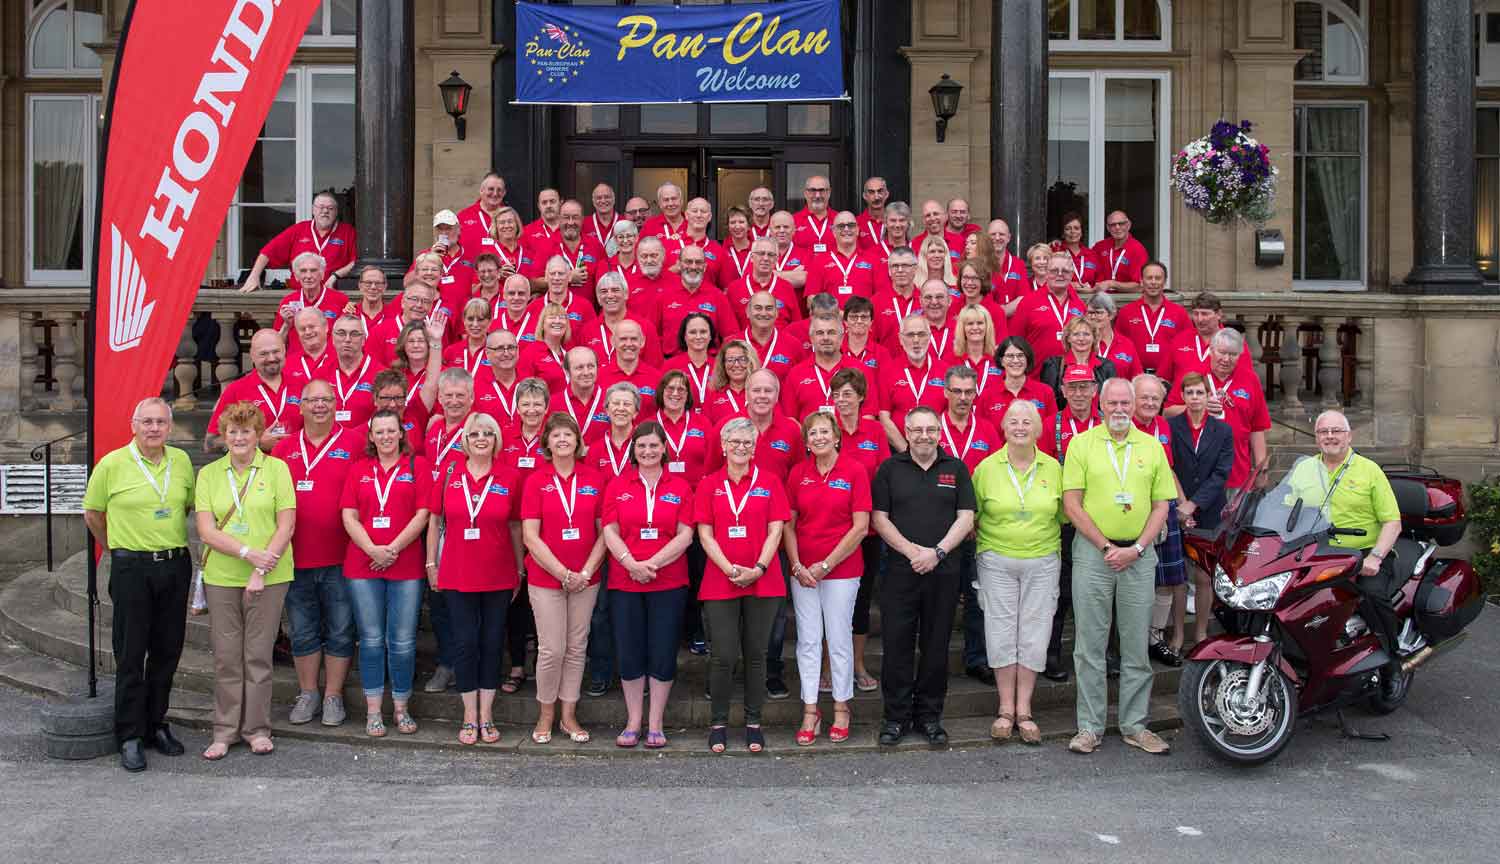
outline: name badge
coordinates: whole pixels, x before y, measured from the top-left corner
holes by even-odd
[[[814,252],[819,254],[827,252],[827,245],[824,243],[815,243],[812,248]]]
[[[1114,495],[1114,503],[1121,505],[1129,505],[1133,503],[1133,494],[1121,492]]]
[[[481,245],[490,246],[496,246],[496,241],[493,237],[485,236],[481,238]]]
[[[1064,338],[1064,334],[1062,330],[1058,330],[1055,335],[1057,340],[1060,342],[1062,342]]]
[[[1150,353],[1159,353],[1161,349],[1158,343],[1151,343],[1147,342],[1144,347],[1144,351]]]
[[[836,411],[835,406],[827,404],[818,406],[818,411],[830,415],[834,415]]]
[[[165,520],[171,517],[171,511],[163,508],[155,510],[153,514],[154,518],[158,520]]]
[[[668,463],[668,472],[679,474],[685,473],[686,466],[684,461],[672,461]]]
[[[561,539],[565,541],[577,541],[580,537],[580,529],[574,528],[564,528],[561,533]]]
[[[658,529],[654,528],[640,528],[640,539],[654,541],[658,539]]]
[[[314,488],[314,481],[310,480],[303,480],[295,482],[295,492],[311,492]]]
[[[440,280],[440,284],[454,284],[456,281],[456,277],[449,275],[444,275]]]
[[[228,527],[230,533],[236,535],[243,536],[249,534],[249,528],[248,523],[242,522],[232,522]]]
[[[517,460],[517,468],[531,469],[535,467],[535,457],[531,457],[519,457]]]
[[[347,410],[339,410],[335,412],[335,418],[336,422],[351,422],[352,418],[352,413]]]
[[[1015,514],[1015,518],[1020,521],[1028,521],[1032,518],[1033,514],[1032,512],[1024,510],[1020,510]]]
[[[838,287],[838,294],[844,296],[851,295],[853,292],[852,286],[845,285]]]
[[[480,540],[480,529],[476,527],[463,529],[463,539],[467,541]]]
[[[745,539],[748,535],[747,528],[744,526],[730,526],[727,531],[727,536],[731,539]]]
[[[383,529],[388,529],[391,524],[391,519],[387,516],[376,516],[371,518],[371,524],[372,528]]]
[[[270,430],[273,435],[286,435],[286,429],[284,425],[279,423],[272,426]]]

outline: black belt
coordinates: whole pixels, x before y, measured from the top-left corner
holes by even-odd
[[[1132,548],[1139,542],[1137,538],[1133,538],[1121,540],[1106,538],[1107,542],[1118,547],[1125,548]]]
[[[163,562],[188,556],[189,550],[184,546],[171,549],[152,551],[142,551],[119,549],[111,550],[111,557],[119,557],[125,560],[140,561]]]

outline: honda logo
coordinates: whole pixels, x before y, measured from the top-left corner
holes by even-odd
[[[108,331],[108,345],[114,351],[119,352],[138,347],[155,306],[155,302],[145,302],[148,287],[142,275],[140,266],[132,249],[123,239],[118,228],[111,223],[111,235]]]

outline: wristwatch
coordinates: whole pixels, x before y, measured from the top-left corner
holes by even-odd
[[[1140,542],[1137,542],[1131,545],[1136,552],[1138,556],[1144,556],[1145,549]]]
[[[940,545],[933,547],[937,560],[941,562],[946,559],[948,553]]]
[[[763,574],[768,571],[768,566],[762,563],[758,562],[753,566],[759,571]]]

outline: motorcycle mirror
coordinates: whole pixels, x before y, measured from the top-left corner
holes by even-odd
[[[1298,497],[1293,506],[1285,527],[1285,533],[1290,534],[1296,525],[1299,519],[1304,506],[1304,502],[1302,498]]]

